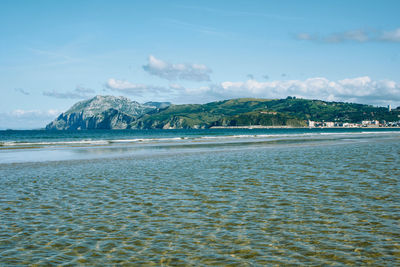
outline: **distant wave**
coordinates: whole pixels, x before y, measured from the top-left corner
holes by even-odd
[[[21,146],[38,145],[42,146],[49,145],[62,145],[81,144],[109,144],[108,140],[79,140],[75,141],[62,141],[48,142],[44,142],[40,141],[36,142],[13,141],[1,142],[0,145],[5,146]]]
[[[130,144],[141,143],[145,144],[158,143],[172,143],[170,144],[181,142],[187,143],[196,142],[230,142],[228,141],[236,142],[236,140],[249,139],[262,140],[267,139],[271,139],[275,140],[280,139],[291,139],[308,137],[329,136],[346,136],[379,135],[386,135],[390,134],[395,135],[400,135],[400,131],[363,131],[359,132],[324,132],[302,133],[287,133],[265,134],[250,134],[228,135],[183,136],[171,137],[159,137],[116,139],[101,139],[95,140],[91,139],[71,140],[49,141],[38,141],[36,142],[31,140],[27,141],[8,141],[0,142],[0,146],[2,149],[24,147],[38,147],[61,146],[74,146],[85,145],[89,146],[121,144]]]

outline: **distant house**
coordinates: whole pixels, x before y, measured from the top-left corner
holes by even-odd
[[[343,122],[342,127],[351,128],[360,127],[360,125],[355,123],[344,123]]]
[[[361,123],[363,127],[379,127],[379,121],[375,120],[370,121],[368,120],[364,120],[366,121],[362,121],[362,123]]]
[[[259,113],[264,114],[277,115],[277,112],[273,111],[262,111]]]

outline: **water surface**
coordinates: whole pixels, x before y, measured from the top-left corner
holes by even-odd
[[[185,132],[150,133],[147,137],[143,134],[120,136],[114,137],[115,133],[97,133],[81,137],[78,132],[74,138],[56,137],[51,143],[48,137],[17,139],[4,136],[0,158],[0,265],[53,264],[76,264],[93,265],[116,264],[197,265],[264,265],[269,264],[292,265],[400,265],[400,133],[395,131],[368,132],[362,131],[347,132],[341,131],[309,132],[289,131],[278,132],[263,130],[249,131]],[[89,139],[94,142],[77,143]]]

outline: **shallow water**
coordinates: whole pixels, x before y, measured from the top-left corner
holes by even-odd
[[[2,153],[14,158],[0,164],[0,265],[51,264],[83,264],[90,265],[111,264],[200,265],[264,265],[268,264],[337,265],[381,265],[392,266],[400,264],[400,139],[398,134],[343,135],[336,136],[267,137],[255,138],[250,136],[222,141],[183,140],[142,144],[108,144],[104,146],[52,147],[29,149],[16,149],[36,155],[58,150],[62,155],[52,159],[24,160],[10,152]]]

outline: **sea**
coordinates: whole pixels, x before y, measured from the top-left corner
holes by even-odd
[[[400,129],[306,129],[241,129],[163,130],[13,131],[0,131],[0,266],[50,265],[115,266],[149,265],[160,266],[258,266],[273,265],[342,266],[353,265],[400,266]]]

